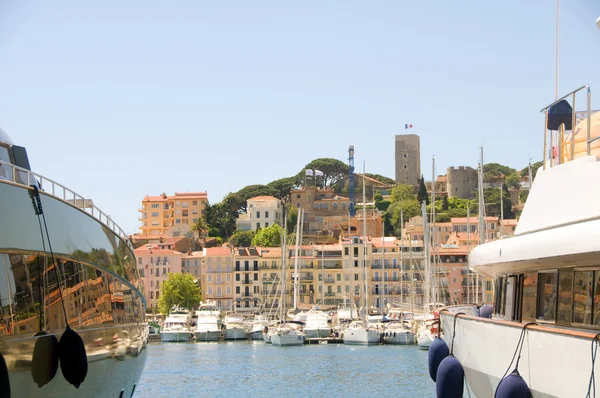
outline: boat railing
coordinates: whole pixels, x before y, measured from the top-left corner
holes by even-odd
[[[65,186],[39,174],[4,161],[0,161],[0,169],[9,170],[4,177],[11,182],[28,188],[32,185],[36,185],[46,194],[78,208],[83,211],[115,233],[125,242],[131,250],[134,250],[133,246],[129,239],[127,234],[111,219],[112,218],[94,205],[92,200],[87,199]]]
[[[556,100],[541,110],[544,114],[544,144],[543,169],[546,170],[548,164],[550,168],[554,165],[553,159],[556,159],[556,166],[564,163],[564,145],[570,145],[570,161],[574,159],[575,149],[575,128],[577,124],[577,115],[583,112],[576,112],[576,94],[585,90],[587,104],[586,109],[583,113],[587,118],[586,154],[591,156],[591,144],[600,139],[600,136],[591,138],[591,117],[593,113],[591,107],[591,93],[590,86],[586,84]],[[548,115],[550,108],[562,101],[570,97],[571,101],[572,113],[570,143],[565,143],[565,134],[564,123],[560,127],[557,136],[553,136],[552,130],[548,135]],[[554,139],[555,137],[557,142],[558,156],[554,156]]]

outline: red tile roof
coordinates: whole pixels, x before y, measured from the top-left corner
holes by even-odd
[[[273,200],[278,201],[280,200],[272,196],[258,196],[256,197],[255,197],[248,199],[248,201],[253,200],[262,200],[264,201],[269,200]]]
[[[205,251],[205,255],[208,256],[224,256],[231,255],[231,251],[229,248],[225,247],[215,247],[211,248],[206,248]]]

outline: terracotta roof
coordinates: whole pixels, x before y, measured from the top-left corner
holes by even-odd
[[[452,225],[452,223],[450,222],[438,222],[434,224],[435,226],[440,227],[451,227]]]
[[[517,220],[515,219],[505,219],[500,223],[504,226],[516,226],[517,224]]]
[[[258,197],[249,198],[248,201],[261,200],[261,201],[272,200],[278,201],[280,200],[272,196],[256,196]]]
[[[170,198],[180,197],[197,198],[207,198],[207,192],[175,192],[174,196]]]
[[[204,256],[224,256],[231,255],[231,251],[229,248],[225,247],[215,247],[211,248],[205,248]]]
[[[264,248],[257,248],[261,254],[262,258],[280,258],[281,256],[281,248],[279,247],[268,247]]]
[[[461,223],[467,223],[467,217],[462,217],[460,218],[451,218],[451,222],[452,224]],[[470,217],[470,222],[474,225],[475,225],[479,222],[478,217]],[[484,218],[485,221],[498,221],[498,217],[491,217],[489,216]]]
[[[396,246],[398,240],[394,237],[386,237],[385,240],[385,246],[389,248]],[[384,238],[381,237],[371,238],[371,242],[374,247],[383,248],[383,242]]]
[[[468,254],[468,250],[467,246],[463,245],[461,245],[457,247],[447,247],[445,248],[441,246],[437,246],[435,250],[435,253],[439,255],[455,255],[459,254],[466,255]]]
[[[164,241],[160,243],[160,245],[171,244],[177,243],[178,242],[186,238],[185,236],[181,236],[179,237],[173,237],[164,239]]]
[[[168,197],[158,196],[150,196],[146,195],[142,201],[143,202],[152,202],[163,201],[163,202],[168,200]]]
[[[183,254],[179,252],[174,250],[166,249],[158,249],[158,245],[152,245],[148,244],[150,245],[145,245],[141,247],[134,250],[135,255],[136,254],[158,254],[156,255],[163,254]]]

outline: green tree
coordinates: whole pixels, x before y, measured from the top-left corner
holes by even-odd
[[[504,218],[509,219],[514,218],[514,214],[512,210],[512,202],[506,185],[504,185],[502,190],[496,187],[484,188],[484,201],[487,216],[493,216],[500,217],[500,202],[501,204],[500,196],[502,193],[502,203],[504,211]],[[471,214],[476,215],[478,211],[478,207],[476,204],[473,209],[471,206]]]
[[[417,197],[418,202],[421,203],[424,201],[428,204],[430,203],[429,194],[428,196],[427,190],[424,179],[423,175],[419,181],[419,188],[418,192]]]
[[[254,237],[255,233],[254,231],[237,231],[228,239],[228,244],[233,247],[248,247],[252,245],[252,241]]]
[[[390,201],[393,204],[400,201],[409,200],[413,200],[417,201],[417,198],[415,194],[415,190],[413,186],[405,184],[400,184],[393,188],[391,192],[391,196]]]
[[[345,163],[339,160],[331,158],[318,158],[309,163],[298,173],[297,178],[304,182],[305,178],[305,173],[306,169],[323,171],[323,176],[319,177],[318,176],[319,186],[330,186],[347,178],[349,171],[349,166]]]
[[[272,186],[257,184],[253,185],[249,185],[241,189],[235,193],[235,199],[237,202],[239,212],[246,213],[247,211],[247,200],[254,197],[261,196],[274,196],[278,195],[278,191]]]
[[[252,240],[252,245],[262,247],[275,247],[281,245],[282,233],[282,227],[277,224],[274,224],[267,227],[258,230],[254,236]]]
[[[391,186],[396,184],[394,179],[392,179],[388,177],[383,176],[379,174],[365,173],[366,176],[370,178],[374,179],[386,185]]]
[[[539,161],[532,164],[531,163],[532,177],[535,179],[536,174],[539,168],[543,166],[543,161]],[[527,166],[520,171],[520,175],[523,177],[528,177],[529,173],[529,166]]]
[[[402,200],[392,203],[388,209],[388,213],[390,213],[392,226],[397,230],[401,227],[401,212],[405,223],[410,218],[421,214],[421,206],[416,199],[405,199],[407,200]]]
[[[489,163],[484,165],[483,169],[484,173],[484,182],[495,182],[504,181],[505,177],[516,171],[508,166],[501,165],[497,163]]]
[[[518,172],[514,172],[506,176],[505,183],[509,188],[517,188],[517,190],[520,186],[520,175]]]
[[[383,201],[383,196],[380,191],[377,191],[374,196],[374,203],[377,204],[379,202]]]
[[[236,229],[236,220],[239,214],[235,208],[235,203],[231,202],[236,199],[232,197],[228,198],[229,194],[224,200],[213,205],[208,205],[204,210],[204,218],[209,227],[208,234],[211,237],[219,236],[227,240]]]
[[[296,226],[298,215],[298,210],[297,206],[291,203],[287,203],[289,204],[286,204],[286,216],[287,220],[286,222],[287,232],[291,234],[294,230]]]
[[[285,177],[271,182],[266,186],[274,192],[272,196],[284,201],[285,202],[290,202],[290,193],[291,191],[297,183],[297,177]]]
[[[446,195],[445,194],[442,201],[442,205],[441,210],[443,211],[447,211],[449,208],[448,196]]]
[[[200,216],[196,221],[190,228],[191,231],[195,233],[198,239],[203,236],[206,236],[206,232],[208,232],[209,227],[205,220],[203,216]]]
[[[191,274],[177,274],[169,273],[168,278],[162,285],[161,292],[158,304],[159,310],[166,315],[172,307],[176,305],[182,306],[190,310],[201,301],[202,297],[201,290],[196,284]]]

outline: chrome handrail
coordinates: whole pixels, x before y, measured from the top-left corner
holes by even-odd
[[[539,111],[544,113],[544,145],[543,168],[545,171],[547,162],[547,133],[548,111],[552,106],[569,97],[572,96],[572,110],[573,114],[572,119],[571,142],[570,145],[571,151],[570,156],[572,161],[574,158],[574,148],[575,142],[574,143],[575,136],[574,131],[576,124],[576,95],[574,94],[586,89],[587,97],[587,145],[586,152],[588,156],[591,154],[591,144],[597,139],[591,139],[591,91],[590,86],[586,84],[573,91],[568,93],[562,97],[557,99],[549,105]],[[551,135],[550,143],[552,154],[550,157],[550,167],[552,167],[553,149],[552,137]],[[564,150],[562,139],[559,134],[558,138],[562,141],[559,143],[560,149]],[[562,154],[559,153],[558,165],[559,164],[563,163]]]
[[[46,194],[73,206],[83,211],[112,231],[125,241],[129,248],[133,251],[133,246],[126,233],[104,212],[94,205],[92,201],[83,197],[65,186],[39,174],[4,161],[0,161],[0,171],[6,168],[10,169],[10,175],[3,177],[10,182],[31,189],[30,185],[36,184]],[[50,184],[49,191],[44,190],[44,186]],[[2,179],[2,173],[0,173],[0,182]],[[59,192],[62,190],[62,198]],[[81,206],[77,205],[81,202]]]

